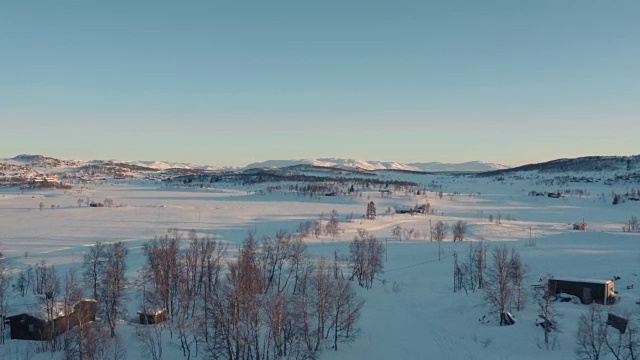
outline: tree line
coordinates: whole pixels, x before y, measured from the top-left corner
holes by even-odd
[[[162,359],[167,334],[177,342],[185,358],[198,357],[233,360],[288,359],[314,359],[323,349],[337,350],[340,343],[355,339],[359,330],[357,325],[364,302],[357,294],[349,278],[343,277],[342,260],[310,257],[302,238],[282,230],[271,236],[258,237],[250,230],[235,255],[221,242],[208,235],[199,235],[193,230],[185,235],[176,229],[169,229],[166,233],[156,236],[143,245],[144,264],[134,277],[127,276],[128,249],[123,242],[108,244],[97,242],[84,254],[81,277],[74,268],[60,278],[54,265],[48,266],[44,261],[18,274],[16,290],[23,295],[30,291],[44,295],[49,321],[58,316],[54,306],[61,301],[71,307],[87,294],[97,299],[99,322],[84,321],[43,345],[42,351],[63,351],[65,360],[121,359],[125,352],[115,330],[122,319],[127,319],[126,308],[132,294],[141,295],[140,312],[144,314],[166,314],[166,321],[147,326],[137,325],[136,331],[145,348],[146,355],[155,360]],[[360,258],[351,255],[354,279],[367,288],[371,287],[374,275],[382,271],[381,264],[360,263]],[[363,231],[360,236],[366,244],[374,244],[379,256],[383,250],[379,242]],[[359,254],[368,254],[367,250],[358,249]],[[0,266],[0,281],[4,272]],[[366,262],[373,258],[366,255]]]

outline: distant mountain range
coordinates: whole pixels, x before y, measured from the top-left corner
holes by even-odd
[[[316,159],[278,160],[271,160],[262,162],[258,162],[247,165],[244,169],[257,168],[281,168],[304,164],[313,166],[337,168],[349,170],[363,170],[367,171],[384,170],[418,171],[435,172],[482,172],[503,169],[507,169],[507,166],[498,164],[476,161],[461,163],[443,163],[439,162],[409,163],[405,164],[396,162],[370,161],[366,161],[351,159],[329,158],[320,158]]]
[[[28,155],[24,154],[8,159],[0,159],[0,175],[5,177],[17,173],[28,175],[50,173],[54,171],[78,171],[92,173],[109,173],[113,174],[132,173],[142,173],[172,171],[177,173],[221,170],[232,171],[242,171],[260,169],[321,168],[363,172],[388,170],[423,172],[449,172],[456,173],[471,172],[489,176],[527,172],[564,173],[605,172],[633,174],[634,177],[640,177],[640,155],[628,156],[593,156],[556,160],[510,168],[504,165],[475,161],[460,163],[423,162],[405,163],[378,161],[365,161],[352,159],[330,158],[286,160],[271,160],[252,163],[243,167],[224,167],[176,162],[156,161],[82,160],[63,160],[41,155]]]
[[[309,165],[317,167],[322,167],[361,171],[390,170],[433,172],[483,172],[509,168],[503,165],[476,161],[461,163],[422,162],[405,164],[396,162],[372,161],[365,161],[352,159],[330,158],[283,160],[271,160],[253,163],[243,167],[222,167],[210,165],[197,165],[189,163],[161,161],[136,161],[102,160],[83,161],[71,160],[61,160],[46,156],[21,154],[5,161],[9,162],[53,167],[79,165],[112,165],[119,164],[138,167],[140,171],[144,169],[162,171],[171,169],[198,170],[243,170],[261,168],[284,168],[299,165]]]

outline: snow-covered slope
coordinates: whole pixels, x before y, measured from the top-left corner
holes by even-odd
[[[529,164],[517,167],[495,171],[487,174],[489,175],[509,173],[538,171],[536,172],[559,173],[563,173],[572,172],[576,173],[595,172],[613,172],[618,171],[630,173],[640,171],[640,155],[632,156],[593,156],[574,158],[563,158],[541,163]]]

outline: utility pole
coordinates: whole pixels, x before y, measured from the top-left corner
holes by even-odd
[[[337,249],[334,249],[334,279],[337,279],[338,277],[338,262]]]
[[[385,262],[388,262],[388,237],[385,237]]]
[[[458,279],[458,261],[457,252],[454,251],[453,255],[454,257],[454,273],[454,292],[456,292],[458,288],[459,285],[457,281]]]

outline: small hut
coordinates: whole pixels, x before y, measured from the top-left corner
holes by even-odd
[[[138,311],[139,319],[140,324],[147,325],[160,323],[168,320],[168,311],[165,309],[157,309],[159,310],[152,311],[148,310],[144,310]]]
[[[574,230],[585,231],[587,227],[587,224],[584,222],[580,223],[575,223],[573,224],[573,228]]]

